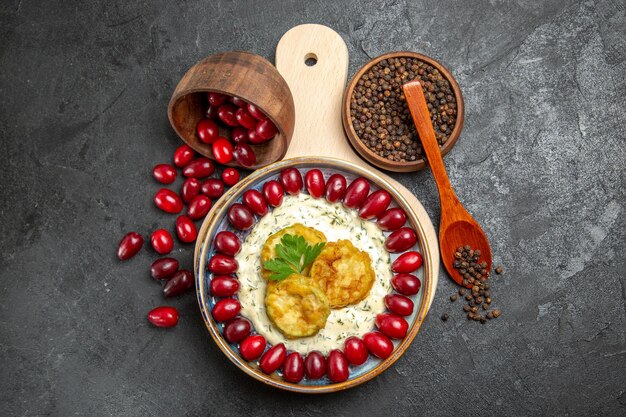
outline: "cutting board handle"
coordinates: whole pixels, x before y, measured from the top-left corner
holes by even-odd
[[[277,45],[275,61],[278,70],[287,82],[294,98],[296,113],[296,121],[293,136],[285,158],[308,156],[322,156],[342,159],[365,166],[364,162],[357,156],[345,138],[341,118],[341,110],[348,72],[349,55],[347,47],[341,36],[333,30],[325,26],[317,24],[304,24],[293,28],[284,34]]]

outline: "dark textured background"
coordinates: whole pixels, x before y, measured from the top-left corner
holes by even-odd
[[[617,416],[626,414],[626,324],[625,303],[626,29],[625,6],[623,0],[573,1],[346,1],[134,2],[114,1],[48,2],[3,0],[0,9],[0,128],[2,167],[0,178],[0,415],[100,416],[257,415],[337,416],[346,415],[498,415]],[[459,195],[489,234],[497,263],[505,265],[506,274],[493,280],[496,304],[504,309],[503,317],[484,326],[466,320],[448,298],[454,287],[442,272],[436,300],[424,326],[406,355],[384,374],[361,387],[333,395],[306,397],[273,390],[245,376],[221,354],[204,328],[193,294],[172,301],[182,312],[181,324],[170,332],[152,328],[145,320],[146,311],[163,302],[159,287],[146,272],[155,254],[147,249],[130,262],[119,263],[114,255],[122,234],[132,229],[146,234],[158,226],[172,227],[173,219],[159,212],[150,201],[158,186],[149,176],[152,165],[167,161],[179,141],[166,121],[166,103],[183,72],[204,55],[226,50],[248,50],[272,59],[277,41],[292,26],[308,22],[328,24],[342,35],[351,53],[350,75],[371,57],[393,50],[412,49],[442,60],[458,78],[466,100],[466,122],[460,141],[445,160]],[[434,220],[440,216],[436,191],[429,172],[396,176],[419,197]],[[188,246],[175,252],[190,267],[192,247]],[[445,310],[452,316],[447,323],[438,319]]]

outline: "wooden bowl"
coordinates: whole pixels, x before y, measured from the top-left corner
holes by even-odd
[[[172,126],[181,139],[199,153],[214,160],[211,146],[200,141],[196,133],[196,124],[203,118],[206,104],[206,96],[208,92],[216,92],[239,97],[261,109],[277,126],[279,133],[271,140],[263,144],[251,146],[256,155],[257,163],[249,169],[254,169],[265,166],[279,160],[285,155],[293,133],[295,121],[295,108],[293,98],[287,83],[271,63],[258,55],[245,52],[227,52],[206,57],[189,69],[178,84],[170,100],[168,108],[168,116]],[[234,161],[226,165],[238,166]]]
[[[380,168],[396,172],[410,172],[422,170],[426,167],[426,163],[424,159],[420,159],[412,162],[396,162],[380,156],[368,148],[359,138],[352,124],[350,117],[350,102],[353,91],[359,79],[373,66],[383,60],[391,58],[397,58],[408,57],[418,59],[434,67],[448,80],[455,95],[457,106],[457,116],[454,128],[445,144],[440,148],[442,156],[447,154],[457,141],[463,126],[464,118],[464,104],[462,94],[458,84],[450,72],[439,62],[427,56],[418,53],[406,51],[402,51],[385,54],[373,59],[360,68],[350,81],[344,96],[344,102],[342,108],[342,120],[344,129],[347,136],[352,145],[361,156],[370,163]]]

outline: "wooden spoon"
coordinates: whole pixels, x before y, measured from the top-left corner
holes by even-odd
[[[487,262],[487,269],[491,271],[492,263],[492,254],[487,238],[479,225],[463,206],[454,192],[450,183],[435,134],[426,100],[421,85],[419,81],[413,81],[403,85],[404,94],[425,153],[439,191],[441,206],[441,212],[439,234],[440,253],[444,265],[449,274],[458,284],[462,285],[463,277],[454,267],[455,253],[458,247],[469,245],[472,249],[481,251],[480,260]]]

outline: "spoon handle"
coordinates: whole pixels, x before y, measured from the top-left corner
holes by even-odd
[[[458,201],[449,181],[432,124],[430,114],[420,81],[412,81],[403,85],[402,88],[417,131],[427,158],[427,162],[430,167],[439,191],[442,206]]]

